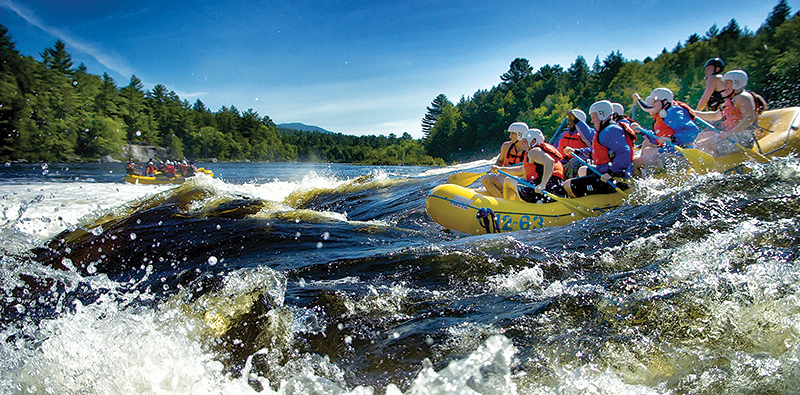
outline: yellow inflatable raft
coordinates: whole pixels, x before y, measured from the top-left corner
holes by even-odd
[[[470,234],[479,234],[537,229],[549,226],[566,225],[585,216],[559,202],[536,204],[520,201],[514,201],[486,196],[473,189],[451,184],[443,184],[432,189],[426,199],[426,210],[433,220],[446,228]],[[596,216],[619,207],[624,202],[624,196],[618,193],[594,195],[568,200],[592,210],[592,214]]]
[[[756,143],[752,149],[756,154],[751,153],[739,152],[715,158],[716,171],[727,173],[735,172],[740,173],[748,171],[747,163],[764,158],[779,157],[800,153],[800,114],[800,106],[766,111],[760,115],[757,123],[758,127],[756,131]]]
[[[148,176],[127,174],[125,178],[126,182],[134,184],[144,184],[148,185],[157,184],[182,184],[187,178],[181,177],[183,176],[168,177],[157,171],[154,176]],[[204,174],[210,177],[214,176],[213,171],[202,168],[197,168],[195,172],[198,174]]]

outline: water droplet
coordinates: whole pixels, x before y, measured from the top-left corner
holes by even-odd
[[[137,236],[135,233],[131,233],[130,235],[130,239],[132,240],[136,240]]]
[[[330,236],[330,233],[328,232],[324,232],[322,235],[323,240],[328,240]]]
[[[323,243],[321,242],[317,242],[316,247],[317,249],[321,249],[323,247]]]
[[[210,256],[207,261],[209,265],[213,266],[217,264],[218,263],[218,259],[214,256]]]
[[[75,269],[73,263],[71,259],[66,257],[62,259],[61,264],[69,270],[73,270]]]

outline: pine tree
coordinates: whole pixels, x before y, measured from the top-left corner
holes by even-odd
[[[59,39],[56,42],[53,48],[45,49],[43,53],[39,54],[42,56],[44,63],[48,68],[59,71],[63,74],[70,76],[74,73],[73,67],[73,63],[71,59],[71,55],[67,52],[65,43]]]
[[[427,107],[427,112],[422,121],[422,131],[426,137],[429,135],[432,128],[434,127],[437,120],[442,113],[444,107],[446,103],[452,104],[447,98],[444,94],[440,94],[432,101],[431,106]]]
[[[766,30],[770,35],[774,33],[775,29],[787,20],[790,19],[791,13],[791,9],[786,0],[781,0],[774,8],[761,28]]]
[[[532,68],[530,65],[528,60],[523,58],[517,58],[511,63],[509,71],[501,75],[502,85],[507,88],[510,88],[518,84],[526,77],[532,75]]]

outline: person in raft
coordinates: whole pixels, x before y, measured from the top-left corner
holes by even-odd
[[[508,128],[509,136],[509,140],[503,143],[495,165],[505,167],[523,163],[525,159],[526,151],[520,138],[529,130],[527,123],[521,122],[514,122]],[[503,193],[503,184],[505,176],[498,174],[489,174],[480,179],[489,196],[502,197]]]
[[[729,154],[740,151],[734,142],[746,148],[750,148],[754,145],[757,116],[757,106],[764,108],[765,104],[761,98],[744,89],[748,81],[748,74],[742,70],[733,70],[722,75],[725,88],[723,94],[725,99],[719,110],[711,112],[696,112],[696,116],[710,122],[720,121],[719,131],[707,130],[699,134],[695,143],[695,147],[716,156]]]
[[[724,101],[723,93],[724,89],[723,75],[721,74],[725,64],[723,60],[717,57],[709,59],[704,66],[704,71],[706,83],[704,92],[697,105],[696,110],[701,111],[708,109],[710,111],[717,111]]]
[[[624,124],[618,124],[612,120],[613,108],[612,103],[606,99],[593,103],[589,110],[591,119],[596,131],[591,147],[581,150],[585,153],[589,150],[597,171],[603,175],[599,176],[593,172],[588,172],[585,176],[569,179],[565,181],[564,187],[570,197],[578,197],[595,194],[615,193],[615,188],[610,185],[608,181],[612,179],[627,179],[632,177],[634,168],[633,164],[634,146],[636,139],[636,134],[631,128]],[[619,182],[615,185],[621,189],[628,189],[629,185],[623,182]],[[574,150],[568,148],[569,153]]]
[[[138,165],[134,162],[133,158],[130,158],[128,163],[126,166],[126,170],[127,174],[140,176],[142,172],[139,165]]]
[[[522,166],[506,167],[492,166],[491,172],[496,174],[499,169],[513,176],[523,176],[534,188],[520,183],[514,178],[506,177],[503,186],[503,198],[509,200],[521,200],[532,203],[543,202],[550,202],[550,198],[545,196],[541,191],[545,191],[562,196],[566,193],[563,188],[564,178],[564,170],[561,162],[563,158],[556,147],[546,142],[542,131],[538,129],[531,129],[522,136],[523,145],[527,152],[526,159]]]
[[[634,164],[636,168],[649,167],[663,167],[666,161],[677,156],[675,148],[665,143],[668,142],[686,148],[691,148],[700,131],[695,123],[693,110],[686,104],[674,99],[673,92],[667,88],[655,88],[646,99],[642,100],[638,93],[633,93],[633,99],[645,111],[652,115],[654,122],[654,134],[657,138],[656,140],[648,136],[643,142],[640,155],[634,158]],[[630,125],[634,128],[639,126],[637,122]]]
[[[581,165],[581,162],[573,158],[573,156],[565,153],[564,148],[569,147],[576,149],[581,149],[589,147],[594,136],[595,131],[586,124],[587,119],[585,113],[579,109],[573,109],[566,112],[567,128],[560,138],[557,144],[558,150],[564,159],[561,162],[564,167],[565,177],[568,178],[576,176],[577,172]]]

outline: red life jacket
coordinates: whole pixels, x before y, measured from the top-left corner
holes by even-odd
[[[564,178],[564,170],[561,161],[564,158],[560,152],[555,147],[548,143],[544,142],[536,146],[539,147],[554,160],[553,171],[551,177],[556,177],[562,179]],[[523,165],[526,179],[535,183],[540,183],[543,171],[543,165],[538,163],[531,163],[530,161],[526,160]]]
[[[733,95],[726,98],[724,103],[722,105],[721,110],[723,117],[721,124],[721,129],[726,131],[731,130],[743,119],[743,115],[741,111],[733,104],[732,100],[735,95]]]
[[[675,133],[673,129],[666,124],[660,114],[657,113],[653,115],[654,121],[654,131],[657,136],[662,137],[672,138]],[[696,117],[694,113],[694,110],[685,103],[677,100],[674,100],[672,105],[682,108],[689,114],[690,120],[694,120]]]
[[[564,132],[558,143],[558,151],[565,159],[572,156],[565,154],[564,149],[566,147],[571,147],[575,149],[580,149],[588,147],[583,141],[580,136],[580,133],[577,129],[574,134],[570,134],[569,131]]]
[[[592,158],[595,165],[610,163],[612,159],[609,154],[609,150],[599,142],[599,135],[609,127],[609,126],[616,125],[623,130],[626,138],[626,142],[630,149],[631,162],[633,161],[634,153],[634,144],[636,140],[636,134],[630,126],[624,123],[617,124],[613,123],[610,123],[600,131],[596,131],[592,145]]]
[[[166,165],[162,171],[162,173],[163,173],[168,176],[175,176],[176,172],[176,170],[174,166],[172,165]]]
[[[516,142],[509,147],[507,151],[506,156],[503,160],[503,166],[509,166],[521,163],[523,163],[525,160],[527,152],[524,150],[519,151],[516,147]],[[513,147],[515,153],[516,152],[518,154],[512,154],[511,151]]]

